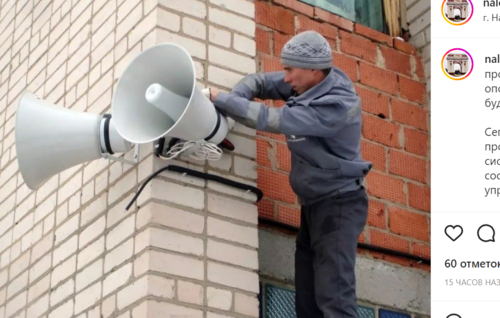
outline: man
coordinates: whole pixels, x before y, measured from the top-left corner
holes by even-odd
[[[234,88],[230,95],[211,88],[210,98],[222,113],[249,127],[273,133],[285,134],[291,155],[290,184],[301,203],[301,223],[296,242],[295,264],[296,310],[298,318],[357,318],[355,263],[358,237],[362,232],[367,220],[368,200],[362,181],[373,165],[362,160],[360,155],[361,121],[360,99],[356,93],[352,83],[344,73],[332,65],[332,54],[329,44],[323,36],[313,31],[305,31],[292,38],[282,49],[281,60],[284,71],[246,75]],[[286,105],[281,108],[268,108],[264,104],[254,101],[254,98],[286,101]]]

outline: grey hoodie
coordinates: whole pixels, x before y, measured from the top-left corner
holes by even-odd
[[[287,144],[291,154],[291,171],[289,177],[291,187],[297,195],[301,205],[309,205],[336,194],[358,189],[364,178],[371,169],[372,163],[362,160],[360,153],[361,133],[361,102],[349,78],[338,68],[334,66],[322,82],[297,97],[290,85],[284,82],[285,71],[251,74],[244,77],[233,89],[230,94],[220,92],[213,103],[219,111],[234,120],[254,129],[286,135]],[[254,98],[287,101],[283,108],[271,108],[262,103],[254,101]]]

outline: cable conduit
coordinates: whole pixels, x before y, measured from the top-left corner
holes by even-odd
[[[137,192],[125,209],[127,212],[148,183],[163,171],[170,171],[188,175],[199,178],[211,181],[215,181],[239,189],[252,192],[257,196],[256,202],[259,202],[263,197],[263,192],[256,187],[231,180],[218,176],[178,166],[174,165],[169,165],[160,169],[148,177],[139,188]],[[371,251],[383,253],[389,255],[405,258],[429,265],[430,265],[430,260],[419,256],[395,250],[385,248],[365,243],[358,242],[358,248],[366,249]],[[267,218],[259,217],[259,223],[271,225],[294,232],[298,232],[298,227]]]

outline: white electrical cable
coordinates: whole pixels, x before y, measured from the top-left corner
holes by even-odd
[[[173,159],[182,153],[194,146],[200,146],[189,157],[196,160],[205,160],[216,161],[220,159],[222,154],[222,150],[216,145],[212,143],[200,143],[193,141],[185,141],[187,142],[178,143],[171,147],[171,149],[167,152],[166,156],[161,156],[159,157],[165,160],[169,160]]]
[[[216,145],[212,143],[204,143],[193,153],[190,157],[194,159],[201,160],[205,160],[216,161],[220,159],[222,155],[222,150]]]

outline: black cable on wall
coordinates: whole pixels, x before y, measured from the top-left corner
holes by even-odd
[[[366,249],[371,251],[378,252],[394,256],[401,257],[416,261],[425,264],[430,265],[430,259],[428,259],[415,255],[395,250],[385,248],[365,243],[358,242],[358,248]],[[298,232],[299,228],[291,225],[274,220],[266,218],[259,217],[259,223],[273,226],[290,231],[296,233]]]
[[[171,171],[179,173],[184,173],[188,175],[207,180],[214,181],[239,189],[253,192],[257,197],[257,203],[263,198],[263,192],[259,189],[253,186],[231,180],[218,176],[178,166],[174,165],[169,165],[160,169],[148,177],[138,190],[136,194],[126,208],[127,211],[136,200],[147,184],[149,182],[163,171]],[[358,247],[372,251],[405,258],[430,265],[430,260],[422,257],[410,254],[365,243],[358,243]],[[286,229],[296,233],[298,232],[298,228],[294,226],[271,219],[259,217],[259,223],[275,226],[279,228]]]

